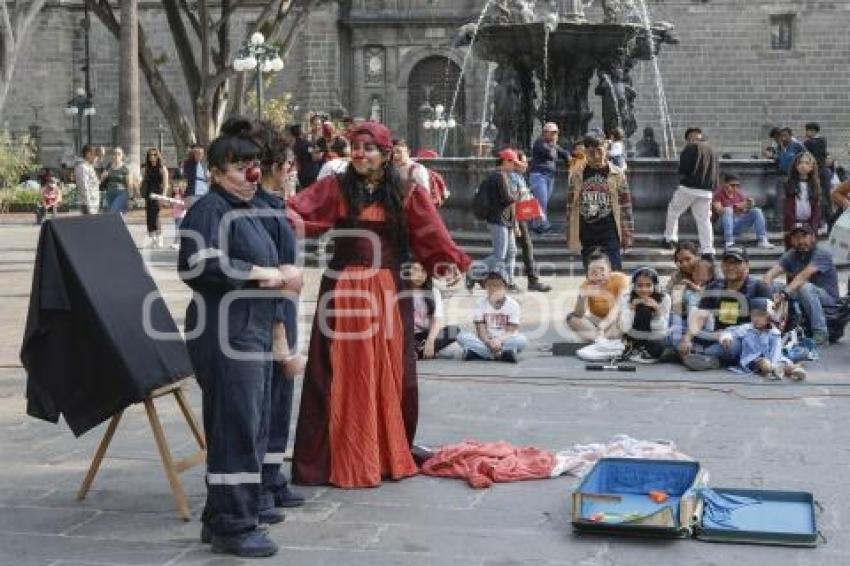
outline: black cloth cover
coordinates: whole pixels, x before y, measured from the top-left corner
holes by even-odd
[[[27,413],[31,416],[56,423],[61,413],[75,435],[79,436],[128,406],[140,401],[153,390],[193,374],[192,366],[176,325],[149,274],[119,214],[105,214],[49,220],[43,224],[39,239],[27,320],[20,356],[27,373]],[[145,331],[143,311],[146,297],[150,294],[148,316],[150,328],[175,338],[157,340]]]

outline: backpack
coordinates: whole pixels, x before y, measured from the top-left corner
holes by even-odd
[[[431,199],[436,208],[441,207],[445,200],[449,195],[447,185],[443,177],[437,172],[418,163],[412,163],[408,170],[408,178],[412,180],[414,168],[418,166],[423,168],[427,172]]]
[[[472,202],[472,210],[475,218],[485,221],[489,218],[491,210],[490,195],[490,191],[486,181],[486,180],[479,185],[474,194]]]
[[[826,317],[829,339],[829,343],[835,343],[843,337],[846,325],[850,322],[850,297],[844,297],[839,300],[835,306],[829,307],[824,307],[824,312]]]
[[[835,306],[824,306],[823,309],[827,324],[829,343],[836,343],[844,336],[846,326],[850,320],[850,296],[839,298]],[[797,327],[809,328],[810,324],[798,303],[794,302],[793,309],[789,309],[789,319],[785,329],[787,330]]]

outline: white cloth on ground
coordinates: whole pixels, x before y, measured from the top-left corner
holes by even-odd
[[[551,473],[551,478],[566,474],[581,477],[599,460],[603,458],[638,458],[664,460],[693,461],[691,457],[678,451],[677,447],[672,441],[662,440],[648,441],[635,439],[627,435],[622,434],[614,436],[608,443],[575,444],[571,449],[556,452],[556,463]]]
[[[622,355],[625,350],[625,346],[622,340],[618,339],[597,338],[595,342],[578,350],[576,354],[581,360],[592,362],[596,362],[609,361]]]

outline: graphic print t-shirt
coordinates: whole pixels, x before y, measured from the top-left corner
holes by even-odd
[[[520,308],[518,303],[510,297],[506,297],[502,305],[498,308],[492,305],[485,296],[476,306],[473,315],[473,322],[478,323],[482,322],[486,325],[488,339],[508,337],[507,328],[509,324],[518,326],[520,323]]]
[[[613,200],[615,196],[611,191],[607,182],[609,171],[608,167],[598,169],[586,167],[584,171],[582,189],[579,199],[580,229],[580,238],[583,243],[606,243],[616,232],[616,226],[613,214]]]

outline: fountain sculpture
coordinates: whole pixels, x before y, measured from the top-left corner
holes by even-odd
[[[594,93],[601,97],[604,129],[608,131],[619,126],[629,138],[637,129],[633,107],[636,93],[629,75],[637,60],[653,60],[664,43],[677,44],[672,24],[664,22],[649,23],[645,5],[642,12],[633,0],[602,0],[603,22],[588,22],[584,12],[593,0],[548,0],[494,0],[488,3],[477,24],[467,24],[460,29],[454,45],[470,43],[475,56],[498,65],[494,72],[493,123],[498,131],[495,146],[530,147],[534,122],[554,121],[558,124],[564,137],[573,140],[585,134],[592,116],[588,96],[592,79],[597,78]]]

